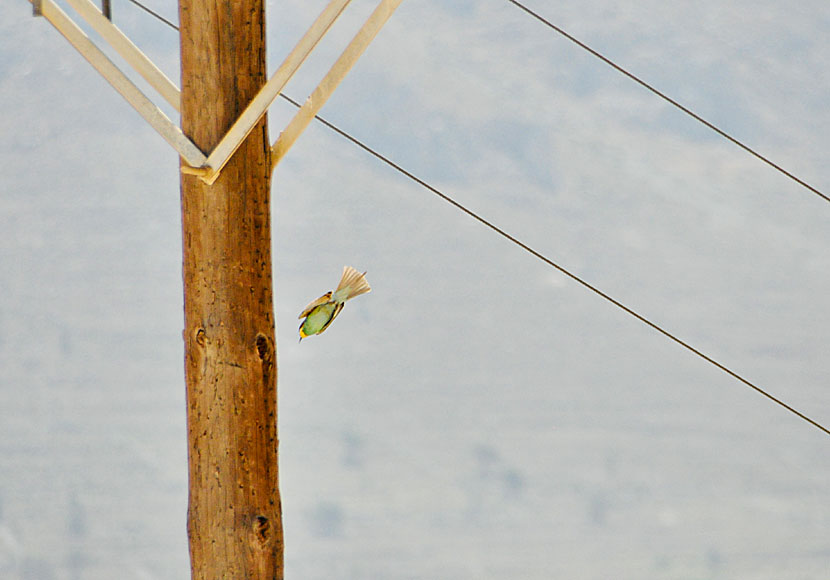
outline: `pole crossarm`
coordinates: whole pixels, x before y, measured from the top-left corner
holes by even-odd
[[[89,0],[66,0],[69,5],[99,34],[178,112],[180,109],[180,93],[178,87],[117,27]]]
[[[190,166],[202,166],[206,161],[206,157],[160,109],[136,87],[136,86],[88,37],[52,0],[40,0],[41,13],[81,54],[182,157]]]
[[[334,91],[369,45],[395,10],[403,0],[382,0],[300,109],[281,133],[272,147],[272,171],[326,102]]]
[[[207,184],[214,183],[224,167],[273,102],[352,0],[331,0],[272,76],[240,115],[225,135],[207,156],[126,76],[52,0],[30,0],[35,16],[44,16],[181,156],[185,163],[180,169],[184,173],[196,175]],[[272,170],[299,137],[382,28],[402,0],[382,0],[304,104],[282,132],[272,147]],[[181,90],[89,0],[66,0],[82,18],[112,46],[176,111],[180,111]]]

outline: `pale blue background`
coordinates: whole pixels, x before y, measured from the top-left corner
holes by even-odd
[[[311,126],[275,173],[273,189],[282,484],[287,551],[287,579],[830,579],[830,438],[663,338],[317,124]],[[583,277],[823,423],[830,424],[830,258],[830,205],[697,124],[502,0],[455,2],[406,0],[322,114]],[[0,6],[0,579],[180,579],[188,577],[179,194],[176,155],[44,19],[33,19],[26,0],[4,0]],[[830,7],[823,1],[528,2],[547,17],[818,187],[830,191]],[[296,344],[296,315],[306,303],[334,286],[344,263],[366,270],[374,292],[352,302],[325,335]],[[178,79],[177,34],[123,1],[113,0],[116,22],[173,78]],[[275,67],[326,2],[269,1],[270,69]],[[374,3],[358,0],[287,92],[303,100]],[[272,110],[272,139],[294,110],[279,100]],[[147,5],[176,20],[173,1],[147,0]]]

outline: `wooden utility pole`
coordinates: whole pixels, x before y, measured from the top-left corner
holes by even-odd
[[[184,331],[189,477],[188,531],[193,579],[283,580],[283,536],[278,474],[277,399],[277,364],[272,284],[270,218],[270,179],[274,161],[281,159],[333,92],[402,0],[382,0],[272,147],[267,132],[266,110],[351,0],[331,0],[266,84],[264,0],[179,0],[182,80],[181,92],[110,20],[110,0],[102,0],[102,13],[88,0],[66,0],[182,117],[179,129],[101,50],[53,0],[31,0],[34,15],[45,17],[181,156],[181,185],[185,327]]]
[[[270,217],[270,146],[265,117],[261,118],[211,186],[192,175],[182,174],[181,189],[183,224],[185,328],[184,332],[189,454],[189,490],[188,531],[193,579],[283,579],[283,540],[278,475],[277,402],[277,365],[272,293]],[[205,153],[213,149],[266,81],[264,0],[180,0],[182,89],[181,96],[182,131]]]

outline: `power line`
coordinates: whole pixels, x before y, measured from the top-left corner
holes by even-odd
[[[506,0],[535,19],[594,56],[684,113],[742,149],[824,200],[830,202],[829,196],[755,150],[727,132],[667,95],[655,87],[616,63],[598,51],[589,46],[517,0]],[[174,29],[179,30],[178,26],[145,6],[137,0],[128,0]]]
[[[589,290],[704,360],[825,433],[830,436],[830,429],[815,421],[742,376],[650,320],[568,270],[455,200],[335,125],[318,115],[316,120],[376,158],[489,228],[543,262],[559,271]],[[281,97],[296,107],[302,106],[286,95],[280,93]]]
[[[694,112],[602,54],[516,0],[506,0],[551,29],[613,68],[697,121],[781,173],[826,201],[830,203],[830,197],[818,189],[812,186],[723,130]]]
[[[546,264],[556,269],[581,285],[641,322],[765,397],[828,435],[830,430],[711,357],[681,339],[568,270],[466,207],[364,143],[317,114],[316,120],[395,170],[481,223]],[[671,100],[589,48],[586,48],[625,74],[669,101],[676,104]],[[728,138],[786,174],[790,175],[732,138],[725,134]],[[301,104],[281,92],[279,96],[299,109]],[[173,28],[179,30],[176,25],[151,11],[146,10]],[[677,105],[703,122],[709,124],[681,106]],[[521,7],[528,10],[513,0],[507,0]],[[808,185],[795,178],[800,183],[811,189]],[[140,6],[137,0],[128,0]],[[721,132],[717,127],[712,126],[716,131]],[[822,193],[815,192],[829,200]],[[569,37],[580,45],[579,41]]]
[[[130,2],[151,15],[172,28],[178,31],[179,27],[175,24],[169,20],[145,6],[141,3],[136,0],[127,0]]]

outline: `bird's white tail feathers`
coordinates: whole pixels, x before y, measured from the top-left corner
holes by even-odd
[[[361,273],[349,266],[345,266],[343,272],[340,282],[331,299],[337,302],[344,302],[359,295],[370,292],[371,288],[365,277],[365,272]]]

